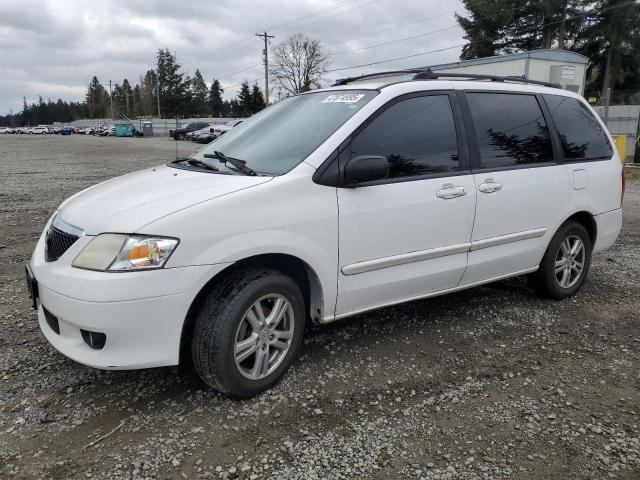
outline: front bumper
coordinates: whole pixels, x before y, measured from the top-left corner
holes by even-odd
[[[153,298],[114,302],[89,302],[72,298],[59,294],[40,284],[39,288],[40,302],[38,309],[38,318],[41,330],[49,342],[64,355],[78,362],[92,367],[104,369],[131,369],[175,365],[179,362],[179,348],[183,322],[193,297],[190,293],[185,293]],[[106,334],[106,340],[103,348],[95,349],[89,346],[83,337],[81,330]],[[43,307],[56,317],[59,333],[56,333],[46,320]]]
[[[179,361],[181,333],[186,315],[197,294],[208,281],[228,265],[224,264],[169,268],[137,272],[97,272],[72,267],[71,263],[82,248],[90,241],[91,237],[80,237],[57,261],[45,262],[44,234],[37,244],[29,265],[37,282],[39,298],[38,316],[40,327],[48,341],[64,355],[82,364],[103,369],[132,369],[176,365]],[[103,348],[92,348],[83,337],[83,331],[106,335]],[[55,318],[54,329],[46,319],[44,308]]]

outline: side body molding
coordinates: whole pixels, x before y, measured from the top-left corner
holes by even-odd
[[[474,241],[469,243],[465,243],[406,253],[398,255],[359,262],[344,266],[340,270],[345,275],[353,275],[390,267],[467,252],[478,250],[543,236],[547,231],[546,227],[520,232],[484,239]]]

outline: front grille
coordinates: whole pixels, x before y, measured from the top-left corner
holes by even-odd
[[[47,262],[55,261],[67,251],[79,237],[62,231],[52,226],[51,226],[47,232],[45,239],[45,258]]]

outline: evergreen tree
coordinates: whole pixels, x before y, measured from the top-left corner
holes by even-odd
[[[572,44],[581,26],[581,22],[570,20],[584,14],[587,4],[594,2],[589,0],[462,0],[465,8],[469,13],[468,17],[456,14],[457,21],[465,32],[464,38],[470,42],[462,48],[461,60],[470,59],[542,48],[547,49],[557,46],[564,48]]]
[[[251,109],[250,114],[254,114],[260,111],[266,107],[264,96],[262,92],[257,83],[254,83],[251,92]]]
[[[120,85],[116,83],[113,88],[112,92],[113,110],[114,118],[119,118],[121,113],[125,113],[125,109],[126,101],[124,91]]]
[[[192,108],[192,112],[196,113],[199,116],[206,116],[210,110],[207,103],[208,91],[207,86],[199,69],[196,69],[195,73],[190,85]]]
[[[623,0],[599,0],[591,11],[585,23],[585,27],[578,37],[578,51],[590,58],[588,87],[596,91],[600,91],[602,96],[606,95],[608,88],[632,89],[637,90],[640,83],[640,3],[629,3]]]
[[[122,85],[123,101],[124,99],[123,112],[128,116],[132,115],[134,101],[133,96],[133,90],[128,80],[125,78],[123,81]]]
[[[184,74],[179,72],[180,67],[175,58],[166,47],[165,49],[159,49],[157,53],[157,73],[159,78],[161,111],[164,116],[172,117],[177,115],[186,113],[190,106],[188,100],[189,94],[188,88],[190,82],[185,81]]]
[[[132,98],[132,116],[136,117],[143,115],[142,104],[141,105],[142,97],[142,93],[141,89],[140,84],[136,84],[133,89]]]
[[[108,93],[99,81],[95,75],[89,84],[86,99],[87,107],[89,118],[101,118],[105,117],[107,103],[109,99]]]
[[[224,115],[225,108],[222,96],[224,92],[223,88],[222,88],[218,79],[214,79],[209,90],[209,95],[208,99],[209,103],[209,107],[214,117],[223,117]]]
[[[157,76],[155,70],[148,70],[143,78],[140,79],[141,88],[140,105],[140,115],[146,116],[157,115],[156,104],[157,106]]]
[[[237,116],[240,112],[241,116],[248,116],[251,114],[252,104],[252,97],[251,92],[248,81],[246,80],[242,82],[240,91],[237,96],[237,103],[239,111],[230,116]]]

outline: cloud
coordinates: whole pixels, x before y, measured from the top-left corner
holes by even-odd
[[[263,68],[261,61],[262,41],[253,34],[266,30],[277,36],[271,43],[281,41],[291,33],[301,32],[322,42],[329,50],[340,54],[333,56],[331,70],[446,48],[440,52],[373,66],[328,73],[327,80],[387,69],[421,66],[457,60],[460,48],[445,49],[463,43],[461,30],[456,24],[453,11],[463,12],[460,0],[432,0],[425,2],[410,0],[293,0],[190,0],[186,2],[171,0],[102,0],[98,3],[79,0],[23,0],[19,2],[0,1],[0,66],[0,114],[21,110],[23,95],[30,103],[40,96],[53,99],[82,100],[91,76],[95,75],[105,84],[110,80],[120,84],[125,77],[134,84],[148,69],[154,68],[156,49],[166,47],[176,54],[183,71],[192,73],[199,68],[207,82],[219,77],[229,98],[236,94],[238,84],[245,80],[262,82]],[[446,29],[436,34],[417,36],[438,29]],[[408,37],[417,38],[384,45]]]

